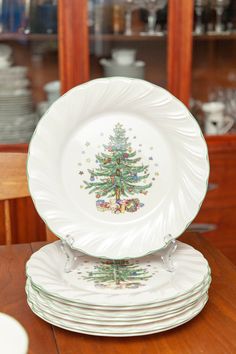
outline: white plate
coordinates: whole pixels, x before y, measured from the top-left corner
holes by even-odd
[[[25,133],[25,134],[30,133],[32,134],[35,128],[36,123],[32,122],[29,123],[31,124],[24,124],[12,126],[8,125],[6,125],[3,127],[2,128],[0,123],[0,135],[1,135],[8,134],[6,135],[15,134],[19,134],[21,135]]]
[[[0,140],[2,141],[6,140],[4,141],[9,141],[13,139],[13,140],[17,139],[26,140],[28,141],[31,137],[33,133],[32,131],[30,132],[22,132],[18,133],[18,134],[13,132],[10,134],[11,133],[6,133],[0,134]]]
[[[1,100],[2,101],[13,98],[19,98],[23,97],[25,98],[31,95],[31,91],[25,88],[15,88],[17,89],[12,89],[10,93],[9,90],[3,91],[0,92],[0,96]]]
[[[15,135],[4,137],[6,136],[0,136],[0,143],[4,144],[17,143],[27,143],[29,142],[32,135],[32,133],[29,133],[25,135]]]
[[[19,118],[21,118],[24,120],[29,120],[26,118],[30,118],[31,114],[32,116],[34,111],[32,105],[28,106],[19,106],[18,108],[18,112],[15,110],[0,110],[0,121],[3,122],[19,121]]]
[[[0,70],[0,78],[3,77],[13,77],[11,76],[20,77],[25,77],[28,71],[28,67],[24,66],[13,66],[3,70]]]
[[[63,320],[54,316],[50,315],[43,311],[35,305],[29,302],[28,303],[34,313],[46,321],[57,326],[74,332],[83,333],[94,335],[109,336],[119,336],[121,337],[128,336],[145,335],[164,331],[178,326],[190,320],[198,314],[202,310],[206,303],[208,299],[207,293],[201,300],[190,309],[184,311],[179,315],[177,315],[172,318],[164,319],[161,321],[154,322],[147,324],[138,325],[132,326],[123,326],[122,330],[113,328],[109,326],[95,326],[76,323],[67,320]]]
[[[0,57],[2,61],[2,59],[6,59],[6,60],[10,57],[12,53],[12,49],[11,46],[4,44],[1,43],[0,46]]]
[[[66,318],[70,315],[70,319],[82,319],[86,321],[102,323],[124,324],[126,322],[137,322],[149,321],[153,319],[175,313],[187,307],[192,305],[207,292],[210,284],[210,279],[206,282],[199,290],[192,295],[190,294],[188,298],[178,301],[179,300],[171,301],[165,305],[158,305],[152,308],[147,308],[124,310],[118,310],[114,311],[108,310],[97,310],[93,308],[82,308],[78,306],[62,304],[58,301],[49,298],[33,287],[33,286],[28,280],[26,287],[27,296],[30,302],[37,304],[48,313],[57,314],[62,318]]]
[[[0,313],[0,345],[1,353],[4,354],[27,354],[28,344],[28,336],[25,330],[22,326],[17,320],[10,316],[3,313]]]
[[[145,81],[125,78],[111,78],[94,80],[71,90],[52,105],[40,121],[30,144],[28,163],[29,188],[37,210],[52,231],[59,237],[70,242],[71,247],[94,256],[115,259],[133,258],[142,256],[164,247],[169,242],[168,233],[174,239],[183,232],[198,212],[206,192],[209,170],[207,147],[197,122],[182,103],[165,90]]]
[[[70,301],[92,305],[114,307],[140,306],[146,304],[151,304],[163,301],[168,301],[189,292],[194,288],[203,282],[209,273],[208,263],[201,253],[197,251],[192,247],[181,242],[177,242],[178,246],[173,256],[175,271],[171,272],[166,271],[159,254],[150,255],[140,259],[130,260],[121,265],[114,264],[113,261],[101,260],[82,254],[78,253],[78,264],[76,268],[69,273],[65,273],[64,268],[66,258],[60,246],[60,241],[45,246],[32,255],[26,266],[26,272],[32,283],[44,291],[56,297]]]
[[[16,104],[18,105],[14,107],[14,106],[9,105],[9,108],[5,108],[1,106],[0,112],[1,118],[5,119],[10,118],[15,116],[15,117],[19,116],[20,113],[21,117],[23,115],[32,114],[33,110],[33,104],[31,103],[26,105]]]
[[[6,91],[18,88],[23,88],[28,87],[30,83],[29,79],[11,80],[1,80],[1,77],[0,79],[0,83],[1,85],[4,84],[4,88],[1,88],[1,86],[0,86],[0,90],[6,90]]]
[[[200,285],[189,291],[189,292],[172,299],[151,304],[136,306],[115,307],[99,306],[86,304],[82,304],[68,301],[58,298],[54,297],[38,288],[27,279],[26,290],[27,292],[32,290],[43,303],[49,306],[58,310],[65,311],[68,313],[80,314],[87,317],[92,310],[93,317],[97,317],[99,318],[103,317],[110,318],[127,318],[127,315],[133,317],[137,317],[150,316],[154,314],[157,310],[161,312],[168,311],[188,303],[192,301],[192,299],[207,291],[210,285],[211,280],[210,273]]]
[[[31,303],[31,304],[47,314],[55,317],[59,319],[66,320],[70,321],[76,324],[85,324],[99,326],[107,326],[117,328],[125,326],[131,326],[147,324],[154,322],[160,322],[169,318],[172,318],[179,315],[184,312],[188,310],[193,308],[206,294],[206,292],[200,296],[193,302],[181,308],[171,311],[165,312],[161,314],[158,313],[154,316],[148,317],[148,316],[141,319],[137,318],[133,319],[130,317],[116,321],[115,315],[112,322],[112,320],[107,321],[106,319],[102,318],[94,318],[91,316],[90,318],[81,316],[77,316],[71,313],[62,314],[61,312],[46,306],[38,301],[38,299],[31,295],[27,296],[27,301]]]

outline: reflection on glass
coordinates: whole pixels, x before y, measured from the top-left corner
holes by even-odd
[[[230,1],[231,0],[211,0],[211,4],[212,8],[214,8],[216,12],[216,19],[215,30],[217,33],[221,33],[224,31],[224,27],[223,23],[222,18],[224,11],[225,8],[229,5]]]
[[[156,29],[157,15],[157,11],[163,9],[165,6],[167,2],[167,0],[143,0],[142,3],[142,7],[146,8],[148,11],[148,25],[147,32],[143,32],[142,34],[147,35],[163,35],[163,32],[157,31]]]
[[[140,0],[124,0],[125,8],[125,35],[132,35],[133,31],[132,30],[132,12],[140,7]]]
[[[57,0],[30,0],[30,18],[29,23],[30,21],[29,29],[26,30],[29,31],[33,33],[46,33],[48,34],[57,33]]]
[[[208,0],[195,0],[195,7],[196,19],[195,30],[195,34],[202,34],[204,31],[204,26],[202,22],[202,17],[204,9],[208,4]]]
[[[0,32],[6,32],[17,33],[17,32],[29,34],[30,32],[35,33],[47,33],[49,34],[57,32],[57,0],[0,0]]]

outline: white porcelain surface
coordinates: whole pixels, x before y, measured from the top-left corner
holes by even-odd
[[[44,311],[37,305],[29,301],[28,303],[32,310],[37,315],[46,321],[55,325],[62,328],[75,332],[84,333],[93,335],[116,336],[121,336],[119,337],[128,336],[144,335],[148,334],[155,333],[170,329],[180,325],[188,321],[194,317],[202,310],[206,303],[208,298],[206,293],[198,302],[191,307],[182,311],[182,312],[173,316],[165,319],[165,318],[155,321],[150,322],[150,323],[120,326],[101,325],[97,325],[87,324],[76,321],[66,320],[54,315],[52,315]]]
[[[223,115],[222,118],[220,115],[218,116],[214,114],[210,114],[209,116],[208,113],[205,117],[204,126],[205,134],[209,135],[213,135],[226,134],[233,126],[235,122],[234,118],[232,117]]]
[[[58,92],[60,91],[60,81],[56,80],[54,81],[49,82],[44,86],[44,90],[47,92],[45,93]]]
[[[224,113],[225,109],[225,104],[221,102],[217,101],[212,101],[214,102],[209,102],[205,103],[202,105],[202,109],[205,115],[205,133],[209,135],[220,134],[224,134],[228,132],[230,130],[234,123],[234,119],[230,117],[225,117]]]
[[[115,321],[115,315],[114,317],[114,321],[109,321],[101,319],[85,318],[78,316],[74,316],[71,314],[61,314],[61,312],[50,308],[40,304],[37,299],[32,296],[27,297],[28,303],[29,303],[45,313],[61,320],[66,320],[71,322],[75,324],[83,324],[97,326],[108,327],[119,329],[124,327],[129,329],[129,327],[140,326],[140,325],[149,324],[155,322],[161,322],[167,319],[174,318],[196,306],[202,299],[206,297],[206,293],[205,293],[191,304],[188,305],[175,311],[164,313],[160,315],[153,316],[149,318],[147,317],[143,319],[136,319],[132,321],[130,319],[121,321]]]
[[[120,77],[126,77],[140,79],[144,79],[145,77],[145,62],[139,60],[129,64],[125,64],[121,65],[116,62],[115,60],[102,58],[99,62],[102,65],[103,69],[103,73],[105,77],[115,77],[113,76]]]
[[[100,64],[104,66],[117,67],[118,67],[118,63],[113,60],[103,58],[103,59],[100,60]],[[140,60],[138,60],[130,64],[124,65],[123,64],[124,68],[126,66],[127,68],[132,67],[143,67],[145,66],[145,62]]]
[[[222,114],[225,108],[225,104],[221,102],[217,101],[213,101],[215,102],[208,102],[203,104],[202,107],[203,111],[207,113],[212,113],[216,114],[218,113]]]
[[[107,306],[96,306],[96,304],[85,304],[74,302],[69,300],[54,296],[44,291],[36,286],[28,278],[26,285],[26,292],[31,291],[45,304],[50,304],[50,307],[55,308],[59,311],[65,312],[71,312],[75,314],[79,314],[84,316],[88,316],[91,310],[94,317],[113,318],[114,314],[116,318],[127,319],[127,315],[141,318],[145,316],[151,316],[156,313],[156,311],[160,312],[173,310],[191,302],[193,298],[199,297],[199,294],[206,292],[210,285],[211,279],[210,272],[199,285],[191,289],[187,292],[174,298],[169,299],[164,301],[157,301],[156,303],[137,306],[121,306],[117,307]]]
[[[60,97],[60,87],[61,89],[60,81],[56,80],[54,81],[48,82],[44,87],[44,89],[47,95],[48,101],[49,106],[51,104],[55,101]]]
[[[208,290],[210,283],[210,276],[207,280],[198,290],[191,294],[191,291],[188,297],[182,300],[177,298],[165,305],[161,304],[157,304],[156,307],[148,308],[143,307],[139,309],[135,309],[131,308],[127,310],[118,309],[114,310],[104,310],[106,309],[98,310],[93,308],[84,308],[71,303],[63,303],[51,298],[40,290],[36,289],[29,279],[27,281],[26,289],[28,300],[33,303],[38,304],[42,309],[49,313],[56,314],[62,318],[82,320],[92,323],[103,323],[120,325],[133,322],[134,323],[142,323],[150,321],[154,319],[175,314],[187,307],[191,306],[199,300]]]
[[[74,270],[69,273],[64,272],[64,267],[66,259],[58,241],[45,246],[32,255],[26,266],[26,272],[32,283],[41,290],[52,295],[57,298],[85,305],[102,307],[106,306],[111,308],[132,306],[132,308],[147,305],[156,306],[156,303],[168,301],[191,291],[202,283],[207,277],[209,273],[209,266],[202,254],[189,245],[179,242],[176,252],[174,253],[173,260],[175,268],[175,272],[168,272],[164,267],[160,255],[150,255],[140,259],[132,260],[127,261],[124,267],[115,270],[116,265],[107,261],[96,259],[79,253],[78,262]]]
[[[13,66],[0,71],[0,143],[25,143],[29,142],[37,122],[37,118],[34,111],[32,96],[31,91],[27,88],[29,85],[29,81],[26,77],[27,69],[26,67],[21,67]]]
[[[0,70],[3,69],[4,69],[10,66],[11,64],[11,62],[7,60],[0,60]]]
[[[37,110],[39,117],[42,117],[46,112],[50,106],[50,103],[47,101],[43,101],[39,103],[38,102],[37,109]]]
[[[28,346],[28,337],[26,331],[18,321],[12,317],[3,313],[0,313],[0,352],[3,354],[27,354]]]
[[[29,86],[30,82],[29,80],[25,78],[26,79],[13,80],[9,82],[8,80],[1,80],[1,76],[0,79],[0,83],[4,85],[4,87],[0,87],[1,90],[6,90],[4,91],[21,88],[25,88]]]
[[[183,232],[198,212],[206,192],[209,170],[207,147],[198,125],[185,106],[165,90],[145,81],[125,78],[97,79],[74,88],[54,103],[40,121],[30,144],[28,166],[29,189],[37,210],[49,227],[57,236],[70,242],[71,247],[94,256],[115,259],[139,257],[164,247],[169,240],[168,233],[175,239]],[[109,136],[114,136],[114,130],[121,125],[125,131],[128,151],[120,158],[126,164],[127,160],[137,158],[141,165],[140,169],[144,171],[138,177],[139,193],[135,194],[126,182],[127,197],[122,195],[119,202],[112,197],[100,198],[100,193],[95,194],[85,188],[92,178],[92,172],[102,167],[95,156],[111,156],[112,152],[106,151],[104,155],[104,145],[109,147]],[[110,184],[123,183],[114,181],[112,175],[107,179],[113,193],[115,188]],[[103,200],[103,209],[97,207],[101,199]],[[103,166],[110,159],[104,157]],[[115,213],[119,205],[121,212]],[[130,170],[130,178],[135,179]],[[104,204],[108,206],[105,212]],[[135,212],[130,212],[131,206]],[[132,180],[132,187],[136,182]],[[130,209],[127,213],[127,204]]]
[[[5,59],[6,60],[10,58],[12,53],[12,49],[11,46],[4,44],[0,44],[0,59],[4,60],[2,59]]]
[[[0,78],[12,77],[16,78],[24,78],[26,75],[28,71],[28,68],[25,66],[13,66],[3,70],[0,70]]]
[[[112,57],[115,62],[120,65],[130,65],[133,63],[134,63],[136,55],[136,50],[134,49],[113,49],[112,52]]]

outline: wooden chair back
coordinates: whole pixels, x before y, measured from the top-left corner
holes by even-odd
[[[3,201],[4,205],[4,221],[6,237],[6,244],[12,244],[11,216],[10,211],[10,200],[30,196],[28,188],[27,177],[26,173],[27,153],[23,152],[0,152],[0,201]],[[46,226],[46,239],[49,241],[55,240],[56,238],[50,230]]]

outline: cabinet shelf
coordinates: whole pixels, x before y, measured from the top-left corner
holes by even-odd
[[[151,35],[147,35],[135,34],[131,35],[117,34],[119,35],[113,34],[102,34],[100,35],[90,34],[89,39],[90,37],[90,41],[115,41],[119,42],[119,41],[123,42],[140,41],[162,41],[166,39],[167,38],[167,34],[166,32],[163,36]],[[229,33],[219,34],[215,33],[209,34],[205,34],[197,35],[193,34],[193,38],[194,40],[205,41],[210,41],[231,40],[236,40],[236,32],[232,32],[234,33]]]
[[[140,41],[138,42],[147,41],[161,41],[166,40],[167,34],[162,35],[164,36],[132,34],[134,35],[114,34],[105,34],[97,35],[91,34],[89,37],[91,42],[96,41],[106,41],[125,42]],[[57,40],[59,35],[55,34],[33,34],[11,33],[0,33],[0,41],[44,41]],[[236,40],[236,31],[235,33],[217,34],[211,34],[193,35],[193,39],[197,41],[209,41],[232,40]]]
[[[135,34],[131,35],[117,34],[119,35],[113,34],[105,34],[97,35],[91,34],[89,38],[90,38],[90,41],[122,41],[126,42],[133,41],[161,41],[166,39],[166,34],[162,35],[163,36],[153,35],[147,35]]]
[[[57,40],[58,36],[57,34],[32,34],[14,33],[1,33],[0,36],[0,41],[28,41],[26,40],[33,41],[42,41]]]
[[[195,40],[210,41],[231,40],[235,40],[236,38],[236,32],[231,32],[233,33],[216,34],[218,33],[206,34],[197,35],[193,34],[193,39]]]

